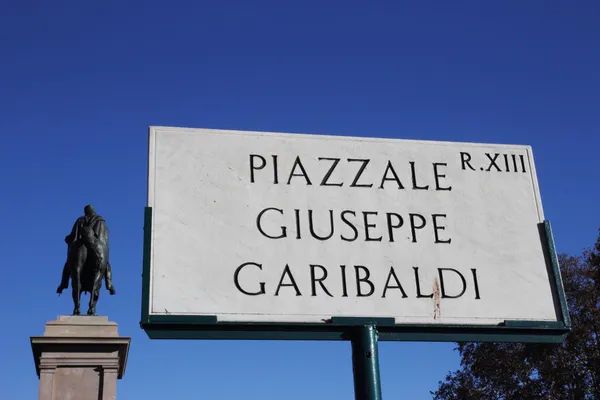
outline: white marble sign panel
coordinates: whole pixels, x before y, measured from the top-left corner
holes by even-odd
[[[494,325],[507,320],[557,321],[550,275],[538,226],[544,220],[531,148],[527,146],[425,141],[162,127],[150,127],[148,205],[152,208],[149,315],[216,315],[219,321],[323,323],[334,317],[389,317],[400,323]]]

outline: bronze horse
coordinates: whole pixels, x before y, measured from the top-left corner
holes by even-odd
[[[107,288],[113,296],[115,292],[112,282],[112,276],[109,260],[109,251],[108,230],[105,220],[97,214],[92,206],[88,205],[84,209],[85,215],[77,219],[70,234],[64,238],[68,246],[67,260],[63,269],[62,281],[57,290],[59,294],[68,286],[69,277],[71,278],[74,307],[73,315],[80,315],[80,298],[82,292],[91,293],[87,315],[95,315],[96,306],[100,293],[103,277]]]

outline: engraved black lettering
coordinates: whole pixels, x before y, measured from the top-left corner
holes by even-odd
[[[375,238],[371,237],[369,232],[369,228],[375,228],[376,224],[369,223],[368,218],[371,214],[376,216],[379,212],[365,211],[363,213],[364,222],[365,236],[365,241],[382,241],[382,236]]]
[[[357,173],[350,187],[365,187],[369,188],[373,186],[373,184],[358,184],[358,181],[366,168],[370,161],[369,159],[349,159],[346,161],[351,162],[361,162],[362,164]]]
[[[271,207],[263,210],[258,214],[256,222],[257,228],[262,235],[268,238],[273,239],[279,239],[287,237],[287,229],[284,225],[279,228],[281,229],[281,233],[277,236],[270,235],[268,234],[264,231],[261,223],[263,215],[268,211],[276,211],[283,215],[283,210],[281,209]]]
[[[474,171],[475,171],[475,169],[470,163],[471,159],[471,155],[467,152],[460,152],[461,158],[461,164],[462,170],[465,170],[466,168],[467,167]]]
[[[341,272],[342,278],[342,297],[348,297],[347,288],[346,268],[346,266],[344,265],[340,265]]]
[[[400,290],[402,294],[402,298],[404,298],[408,297],[403,289],[395,272],[393,267],[390,267],[390,269],[385,285],[382,296],[382,298],[385,298],[387,290],[390,289],[398,289]],[[389,286],[390,281],[393,277],[394,280],[396,285],[394,286]]]
[[[342,221],[352,229],[354,233],[354,237],[352,238],[347,238],[342,235],[341,236],[342,240],[351,242],[356,240],[358,237],[358,231],[356,227],[349,221],[346,218],[346,214],[350,214],[356,217],[356,213],[354,211],[346,210],[341,213],[341,217]]]
[[[478,284],[477,273],[476,269],[471,269],[473,277],[475,293],[475,299],[480,299],[479,285]]]
[[[426,219],[421,215],[416,213],[410,213],[409,215],[411,227],[412,238],[412,242],[415,243],[417,242],[416,231],[425,227],[426,223]],[[421,220],[421,225],[416,225],[415,223],[415,219],[418,218]]]
[[[384,187],[384,182],[389,181],[393,181],[397,183],[398,187],[398,189],[405,189],[400,180],[392,165],[391,161],[388,160],[388,164],[387,165],[379,187],[379,189],[383,189]],[[388,177],[388,172],[392,173],[392,177]]]
[[[434,175],[435,176],[436,190],[443,191],[450,191],[452,190],[452,186],[442,187],[440,186],[440,182],[439,178],[446,178],[446,174],[440,174],[438,170],[439,165],[440,166],[447,166],[447,163],[433,163]]]
[[[327,277],[327,270],[323,266],[319,265],[312,265],[311,263],[310,267],[311,281],[311,286],[312,292],[311,296],[317,296],[316,291],[316,283],[319,283],[322,289],[330,298],[334,296],[328,291],[323,282]],[[315,271],[317,268],[321,269],[323,275],[319,278],[316,278]]]
[[[273,163],[274,185],[279,183],[278,178],[278,168],[277,155],[272,155]]]
[[[330,168],[325,175],[320,185],[321,186],[336,186],[340,187],[344,184],[342,183],[328,183],[328,181],[332,174],[334,170],[340,161],[340,159],[338,158],[319,158],[319,160],[326,160],[333,161],[333,163]]]
[[[262,270],[262,264],[258,264],[253,262],[247,262],[242,264],[235,270],[234,275],[234,283],[237,289],[242,293],[251,296],[261,295],[265,294],[265,282],[259,282],[259,291],[255,292],[251,292],[244,290],[241,286],[239,282],[239,275],[243,268],[247,266],[255,266]]]
[[[295,215],[296,229],[296,237],[297,239],[301,239],[301,234],[300,215],[300,211],[299,209],[295,209],[294,211]]]
[[[522,168],[522,172],[525,173],[527,172],[526,169],[524,156],[523,155],[519,155],[519,156],[521,163]]]
[[[358,265],[354,265],[355,271],[357,290],[357,297],[368,297],[372,295],[375,289],[374,285],[369,279],[370,275],[370,271],[366,267]],[[369,287],[368,293],[363,293],[361,289],[361,283],[366,283]],[[365,271],[365,276],[363,277],[360,276],[360,270]]]
[[[450,268],[438,268],[438,271],[440,280],[440,284],[441,298],[450,298],[454,299],[459,298],[465,293],[466,289],[466,281],[462,274],[458,271],[454,269]],[[449,295],[446,293],[446,289],[444,284],[444,280],[443,271],[451,271],[459,275],[462,282],[463,287],[461,292],[457,295]]]
[[[288,186],[290,184],[292,177],[298,176],[297,177],[303,176],[305,179],[307,185],[312,185],[312,184],[300,159],[299,156],[297,156],[294,163],[287,182]],[[295,171],[297,167],[302,171],[299,173],[295,173]]]
[[[490,163],[486,171],[490,171],[492,167],[495,167],[497,171],[501,171],[500,167],[496,164],[496,160],[499,156],[500,155],[499,153],[495,153],[493,157],[488,153],[485,153],[490,162]]]
[[[329,239],[333,236],[334,232],[333,210],[329,210],[330,222],[330,228],[329,226],[330,231],[328,235],[323,237],[316,234],[313,224],[313,210],[308,210],[309,228],[311,235],[316,239],[324,241]]]
[[[389,242],[394,242],[394,237],[393,232],[394,228],[399,228],[403,226],[403,219],[399,214],[393,213],[387,213],[386,215],[389,238]],[[396,223],[392,223],[392,219],[394,216],[396,219]]]
[[[415,164],[416,163],[411,161],[411,162],[408,163],[412,166],[411,167],[412,181],[413,185],[413,189],[418,190],[428,190],[429,186],[430,185],[422,186],[418,186],[416,175]]]
[[[274,295],[278,297],[280,288],[285,287],[294,287],[296,294],[296,296],[302,296],[301,292],[300,291],[292,274],[288,264],[287,263],[282,274],[275,293]],[[290,280],[290,283],[283,283],[283,281],[286,276],[288,276]]]
[[[435,243],[446,243],[450,244],[451,243],[451,239],[441,240],[439,237],[438,230],[444,230],[447,228],[444,226],[438,226],[438,223],[437,218],[445,218],[448,216],[445,214],[432,214],[433,225],[434,233]]]
[[[515,154],[511,154],[511,157],[513,162],[514,172],[518,172],[517,159]]]
[[[266,161],[264,157],[254,154],[252,154],[248,157],[250,157],[250,182],[253,183],[255,182],[255,176],[254,174],[255,170],[259,170],[263,169],[266,165]],[[260,160],[261,164],[259,165],[255,165],[254,163],[256,159]]]

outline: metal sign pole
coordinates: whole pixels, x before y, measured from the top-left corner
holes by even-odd
[[[353,333],[351,339],[355,397],[356,400],[382,400],[379,369],[377,330],[375,325],[366,325],[357,328]]]

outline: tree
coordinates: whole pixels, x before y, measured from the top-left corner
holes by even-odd
[[[458,343],[457,349],[461,357],[461,366],[459,370],[449,373],[432,394],[436,400],[513,400],[544,399],[569,400],[600,399],[600,234],[594,245],[579,256],[571,256],[563,254],[558,255],[572,327],[563,344],[483,343]]]

